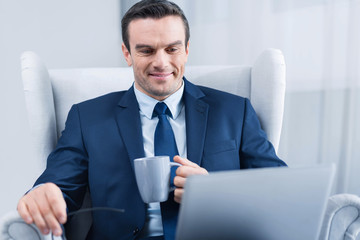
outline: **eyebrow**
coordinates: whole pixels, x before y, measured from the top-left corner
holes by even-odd
[[[144,44],[136,44],[135,49],[150,48],[154,48],[150,45]],[[178,40],[172,43],[168,44],[168,48],[170,46],[178,45],[182,45],[182,41],[180,40]]]

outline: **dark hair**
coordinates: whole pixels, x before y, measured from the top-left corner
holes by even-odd
[[[159,19],[168,16],[177,16],[181,17],[184,25],[185,33],[185,49],[190,37],[189,25],[184,13],[179,6],[172,2],[165,0],[143,0],[133,5],[128,11],[127,11],[122,19],[121,23],[122,31],[122,38],[125,45],[130,53],[129,39],[128,32],[128,27],[131,21],[138,19],[152,18]]]

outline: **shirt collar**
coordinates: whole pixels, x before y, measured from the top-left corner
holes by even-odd
[[[143,114],[149,119],[153,118],[152,117],[153,111],[155,106],[159,101],[153,98],[138,90],[134,83],[134,89],[135,95],[139,105],[140,111]],[[175,92],[164,100],[162,101],[166,103],[166,104],[171,112],[174,120],[175,119],[179,116],[179,115],[183,106],[182,95],[183,97],[184,87],[184,82],[183,80],[181,87]]]

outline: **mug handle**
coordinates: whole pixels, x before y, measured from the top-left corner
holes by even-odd
[[[173,167],[178,166],[176,167],[182,166],[182,164],[174,162],[170,162],[170,168]],[[177,188],[175,187],[170,187],[169,190],[169,192],[171,192],[175,190]]]

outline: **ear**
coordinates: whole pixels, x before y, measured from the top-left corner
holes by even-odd
[[[126,47],[124,43],[122,43],[122,51],[124,55],[126,61],[128,65],[128,66],[132,66],[132,60],[130,52]]]
[[[187,62],[188,57],[189,53],[189,42],[188,40],[185,52],[186,56],[186,58],[185,62]]]

